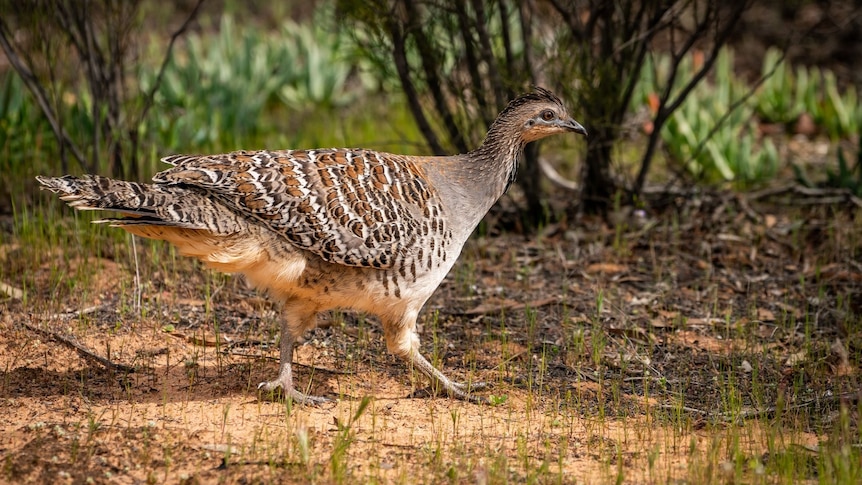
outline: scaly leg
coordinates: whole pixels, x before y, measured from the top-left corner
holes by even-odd
[[[417,312],[408,312],[398,323],[394,324],[390,321],[384,320],[384,329],[388,350],[404,359],[434,383],[438,384],[451,397],[467,401],[484,404],[490,403],[485,397],[472,395],[471,391],[484,388],[488,385],[483,382],[479,382],[467,384],[451,380],[429,362],[419,351],[419,340],[415,330],[415,324]]]
[[[284,315],[282,321],[280,337],[280,365],[279,374],[276,379],[258,384],[258,389],[271,392],[281,388],[285,396],[300,404],[320,404],[331,400],[323,397],[308,395],[296,390],[293,384],[292,365],[293,351],[296,340],[307,330],[313,328],[316,324],[316,311],[306,308],[300,304],[293,302],[289,302],[284,305]]]
[[[483,404],[489,404],[488,398],[471,394],[472,391],[486,388],[487,384],[483,382],[465,383],[451,380],[435,367],[417,351],[413,351],[410,356],[406,358],[412,365],[433,382],[435,382],[445,390],[450,397],[454,397],[463,400]]]

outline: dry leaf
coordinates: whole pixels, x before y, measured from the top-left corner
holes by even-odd
[[[765,308],[758,308],[757,313],[758,320],[765,322],[770,322],[775,321],[775,317],[774,313],[770,310]]]
[[[608,333],[612,335],[621,335],[625,336],[631,340],[640,343],[646,343],[651,342],[656,338],[651,334],[647,333],[644,329],[637,327],[629,327],[627,328],[609,328]]]
[[[807,351],[803,349],[790,355],[786,360],[784,365],[790,367],[798,365],[804,362],[807,358]]]
[[[18,250],[20,248],[19,244],[14,243],[12,244],[4,244],[0,245],[0,259],[7,259],[8,255],[13,252]]]
[[[591,320],[586,315],[582,314],[577,314],[579,315],[571,316],[569,318],[570,322],[576,324],[586,324],[591,323]]]
[[[194,345],[206,347],[214,347],[223,346],[230,343],[231,339],[223,335],[222,336],[218,336],[207,333],[200,335],[196,334],[192,335],[187,335],[180,332],[172,331],[174,332],[168,332],[169,335],[183,340]]]
[[[629,304],[633,306],[640,306],[647,305],[651,303],[656,299],[656,295],[651,293],[646,293],[646,294],[635,296],[630,298]]]
[[[833,371],[836,376],[849,376],[855,374],[855,367],[850,363],[849,356],[849,351],[840,338],[836,338],[829,349],[839,357],[839,363],[833,367]]]
[[[203,300],[195,298],[180,298],[173,302],[179,305],[184,305],[198,307],[202,307],[206,305],[206,302]]]
[[[691,318],[686,321],[686,323],[691,326],[710,326],[719,324],[723,324],[726,320],[719,318]]]
[[[602,274],[615,274],[624,272],[628,271],[627,266],[613,263],[595,263],[590,265],[585,269],[588,274],[604,273]]]
[[[725,233],[721,233],[717,235],[717,239],[721,241],[727,242],[748,243],[746,239],[740,236],[733,234]]]
[[[532,308],[537,308],[556,303],[558,299],[553,297],[537,300],[526,303],[521,303],[513,300],[505,299],[491,299],[471,309],[461,312],[454,312],[457,314],[467,316],[481,315],[495,313],[506,310],[519,310],[527,307]]]
[[[497,299],[490,299],[487,301],[482,303],[471,309],[464,311],[463,314],[468,316],[475,315],[481,315],[491,313],[495,313],[515,307],[518,303],[517,301],[505,299],[501,300]]]
[[[12,286],[2,282],[0,282],[0,293],[5,294],[11,298],[16,299],[23,299],[23,291],[18,288]]]

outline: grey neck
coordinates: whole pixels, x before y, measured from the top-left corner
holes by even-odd
[[[512,127],[499,126],[497,122],[489,132],[483,144],[469,153],[451,157],[444,157],[428,167],[429,176],[440,181],[434,184],[444,205],[459,222],[456,232],[456,239],[465,240],[488,211],[505,192],[515,178],[518,166],[523,157],[524,143],[519,132]]]
[[[517,130],[498,121],[492,125],[482,145],[468,154],[471,163],[469,167],[479,172],[479,180],[483,180],[493,191],[493,198],[494,202],[507,191],[514,181],[516,177],[519,165],[523,159],[525,143]]]

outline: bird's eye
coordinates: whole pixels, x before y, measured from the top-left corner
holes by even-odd
[[[551,121],[556,117],[555,113],[551,110],[546,110],[541,113],[541,118],[545,121]]]

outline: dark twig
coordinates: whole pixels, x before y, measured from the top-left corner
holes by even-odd
[[[682,104],[688,96],[707,74],[717,60],[721,47],[728,41],[738,22],[749,3],[747,1],[738,3],[725,20],[723,28],[718,28],[713,38],[713,44],[708,55],[700,68],[679,91],[671,101],[671,95],[682,57],[688,53],[706,30],[709,21],[713,19],[712,15],[706,15],[703,21],[698,25],[679,51],[674,51],[670,71],[665,89],[660,98],[658,111],[653,120],[653,132],[650,136],[647,147],[642,158],[641,166],[632,190],[632,194],[639,194],[644,186],[654,153],[658,146],[659,134],[665,123],[670,117]],[[719,12],[714,12],[716,23],[720,23]]]
[[[172,50],[177,39],[185,33],[191,23],[197,16],[205,0],[198,0],[192,11],[181,26],[172,34],[166,51],[159,70],[153,85],[145,96],[143,107],[141,112],[140,119],[143,120],[146,116],[153,103],[155,94],[160,85],[167,66],[172,56]]]
[[[804,197],[792,200],[794,204],[801,205],[833,204],[848,201],[857,207],[862,209],[862,199],[853,194],[849,189],[835,188],[817,188],[807,187],[797,184],[791,184],[778,187],[765,189],[747,195],[748,200],[758,200],[792,193]]]
[[[394,63],[410,110],[431,151],[439,156],[445,152],[421,105],[419,95],[416,88],[411,79],[410,68],[407,58],[405,33],[393,16],[387,23],[393,46],[392,54]]]
[[[83,346],[73,341],[54,332],[47,331],[24,322],[23,326],[29,330],[71,349],[77,352],[83,359],[99,364],[108,369],[115,372],[117,371],[125,373],[135,373],[135,367],[113,362],[92,352]]]
[[[767,406],[763,408],[748,408],[742,409],[738,412],[714,412],[686,406],[680,406],[672,404],[659,404],[654,407],[667,410],[678,410],[730,423],[739,423],[744,420],[747,419],[772,415],[780,409],[776,406]],[[844,400],[849,400],[855,402],[860,399],[860,393],[857,391],[852,391],[830,396],[825,396],[821,398],[810,399],[793,405],[781,408],[782,411],[792,411],[806,408],[826,402],[832,402]]]
[[[81,167],[87,167],[86,157],[62,126],[55,111],[51,106],[46,93],[31,70],[24,64],[9,40],[14,37],[0,15],[0,44],[9,61],[35,99],[61,146],[68,148]]]

